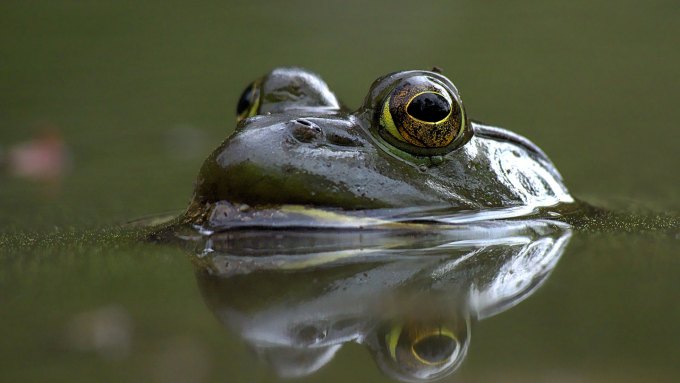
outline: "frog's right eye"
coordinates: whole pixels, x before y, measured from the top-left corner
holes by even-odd
[[[446,323],[439,319],[433,320],[428,320],[408,321],[402,324],[396,323],[380,328],[377,335],[384,338],[379,344],[380,348],[376,354],[378,364],[383,371],[392,376],[404,381],[430,381],[450,374],[458,367],[465,357],[468,343],[468,322],[445,321]]]
[[[419,156],[426,156],[446,154],[466,143],[469,134],[465,112],[459,95],[452,84],[448,84],[431,75],[421,74],[402,79],[384,100],[379,113],[379,132],[383,139],[395,147],[405,152]]]
[[[386,337],[386,343],[388,347],[389,353],[394,360],[400,362],[407,362],[412,365],[433,366],[445,364],[456,358],[460,350],[461,345],[454,333],[445,327],[421,328],[412,325],[403,327],[395,327]]]
[[[238,101],[237,106],[237,123],[244,119],[253,116],[257,114],[260,102],[260,96],[259,85],[257,81],[255,81],[247,86],[242,93]]]

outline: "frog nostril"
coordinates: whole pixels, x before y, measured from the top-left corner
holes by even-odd
[[[303,118],[302,118],[295,120],[296,123],[301,124],[306,126],[310,126],[310,127],[314,125],[313,123]]]
[[[321,128],[312,122],[308,120],[300,118],[302,119],[297,119],[290,122],[291,127],[291,131],[294,138],[301,142],[310,142],[315,140],[321,136],[322,132]]]

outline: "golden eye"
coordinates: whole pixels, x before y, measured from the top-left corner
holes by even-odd
[[[381,369],[390,375],[405,381],[430,381],[449,374],[459,367],[465,357],[469,343],[469,322],[465,313],[443,313],[441,306],[432,312],[428,312],[429,308],[414,307],[415,310],[402,320],[383,323],[376,328],[377,343],[369,342],[369,347],[379,347],[373,351],[377,362]],[[418,319],[409,319],[413,315]]]
[[[385,338],[389,353],[393,360],[397,361],[398,359],[402,361],[409,360],[424,365],[436,365],[448,362],[453,357],[457,354],[460,345],[455,335],[450,330],[445,327],[433,326],[431,327],[411,324],[404,326],[395,326],[387,333]]]
[[[260,102],[259,98],[259,82],[255,81],[247,86],[241,94],[238,101],[236,110],[237,114],[237,122],[238,122],[246,118],[251,117],[257,114]]]
[[[452,150],[456,147],[457,139],[463,136],[466,128],[464,111],[457,95],[450,91],[436,80],[428,76],[414,76],[404,80],[394,88],[384,102],[380,115],[381,136],[391,144],[409,153],[420,155],[428,155],[445,153]]]
[[[452,355],[456,354],[459,344],[454,335],[449,330],[436,333],[432,333],[415,340],[411,346],[411,352],[416,359],[422,363],[428,365],[435,365],[448,362]]]

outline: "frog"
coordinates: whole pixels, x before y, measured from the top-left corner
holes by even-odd
[[[468,116],[457,87],[439,70],[410,70],[394,72],[377,78],[370,87],[362,105],[353,110],[342,104],[320,76],[306,69],[282,66],[250,83],[241,94],[236,107],[237,123],[233,132],[206,159],[199,172],[191,202],[183,217],[184,222],[210,230],[228,229],[240,225],[271,226],[307,223],[312,227],[327,222],[358,222],[359,226],[388,224],[401,216],[401,222],[432,218],[444,211],[450,222],[464,221],[473,216],[501,218],[526,214],[574,202],[558,170],[544,152],[529,139],[505,129],[478,122]]]

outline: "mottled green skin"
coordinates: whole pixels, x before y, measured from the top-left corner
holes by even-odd
[[[411,155],[391,145],[381,137],[379,120],[384,100],[399,82],[411,76],[428,76],[446,85],[456,99],[460,97],[452,83],[441,74],[425,71],[397,72],[378,79],[372,86],[362,106],[355,111],[345,110],[317,76],[301,69],[275,69],[259,81],[260,99],[256,115],[241,121],[234,132],[205,161],[198,177],[192,206],[195,210],[220,201],[260,206],[283,204],[298,204],[348,209],[425,206],[442,206],[457,210],[471,210],[523,206],[549,206],[572,200],[556,169],[541,150],[524,138],[507,131],[466,120],[466,131],[454,142],[457,147],[446,153],[435,153],[431,155]]]

